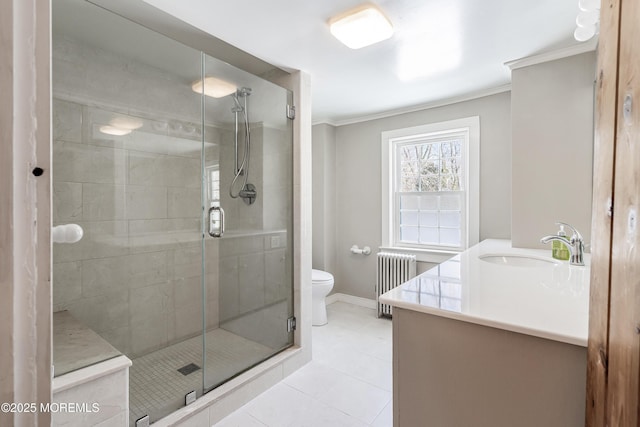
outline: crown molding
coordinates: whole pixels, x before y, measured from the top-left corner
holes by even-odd
[[[596,50],[599,38],[595,37],[588,41],[565,48],[542,53],[506,62],[504,64],[512,70],[564,58]]]
[[[328,124],[335,127],[359,123],[368,121],[381,119],[404,114],[430,109],[449,105],[472,100],[505,92],[511,91],[511,84],[507,84],[478,91],[455,97],[448,98],[427,103],[390,110],[384,112],[341,120],[322,120],[318,122],[314,122],[313,125],[320,124]]]

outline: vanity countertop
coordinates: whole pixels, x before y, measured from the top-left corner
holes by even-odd
[[[551,256],[551,244],[547,250],[512,248],[510,240],[488,239],[463,252],[382,295],[379,302],[396,307],[506,330],[586,347],[588,335],[590,255],[585,253],[585,266],[570,266],[568,261],[554,260]],[[492,258],[499,263],[489,262],[481,257],[503,255],[514,256],[516,262],[523,257],[551,261],[534,266],[510,265],[500,264],[501,257]]]

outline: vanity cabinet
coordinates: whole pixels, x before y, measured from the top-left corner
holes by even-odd
[[[471,426],[476,427],[560,427],[585,426],[586,348],[580,346],[400,308],[393,307],[393,393],[394,427],[430,426],[437,427]]]
[[[488,239],[380,296],[380,302],[393,306],[393,390],[394,427],[582,427],[585,421],[590,255],[585,253],[583,267],[552,259],[546,250],[513,248],[509,240]]]

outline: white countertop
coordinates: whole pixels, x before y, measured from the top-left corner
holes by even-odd
[[[488,239],[381,296],[379,302],[402,308],[516,332],[586,347],[588,337],[590,254],[585,254],[585,266],[570,266],[568,261],[554,260],[551,256],[551,243],[548,250],[512,248],[509,240]],[[556,262],[545,266],[527,267],[495,264],[482,260],[480,256],[493,254],[523,255]]]

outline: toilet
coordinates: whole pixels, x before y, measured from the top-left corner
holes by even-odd
[[[332,274],[321,270],[312,269],[312,326],[321,326],[327,324],[327,316],[325,299],[334,286],[334,278]]]

